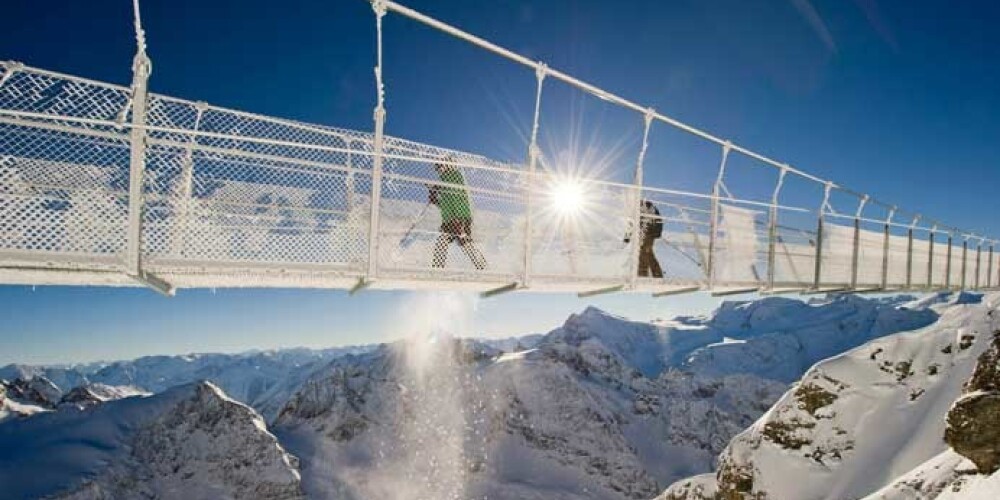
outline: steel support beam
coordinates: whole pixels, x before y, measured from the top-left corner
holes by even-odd
[[[690,293],[699,291],[702,288],[698,286],[690,286],[692,287],[687,287],[671,289],[652,293],[652,297],[656,298],[675,295]]]
[[[627,287],[624,285],[615,285],[607,287],[593,290],[580,292],[577,294],[578,298],[585,298],[605,294],[617,292],[624,290]]]
[[[359,277],[355,284],[348,290],[349,295],[353,296],[359,292],[369,287],[372,283],[372,281],[368,280],[364,277]]]
[[[165,296],[170,297],[174,296],[176,293],[176,289],[173,285],[151,273],[140,271],[140,274],[131,276],[135,281],[144,285]]]
[[[480,293],[480,298],[488,298],[492,297],[517,290],[521,284],[514,282],[509,284],[485,291]]]
[[[716,297],[734,295],[756,292],[761,291],[761,287],[747,287],[749,288],[733,289],[714,290],[711,292],[711,296]]]

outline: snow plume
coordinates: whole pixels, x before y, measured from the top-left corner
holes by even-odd
[[[460,364],[461,343],[455,338],[462,333],[472,331],[472,321],[477,303],[474,295],[450,293],[427,293],[414,295],[399,309],[407,317],[396,324],[407,325],[406,339],[394,346],[400,372],[393,436],[381,444],[379,468],[384,469],[388,477],[400,482],[397,487],[389,487],[389,498],[402,500],[413,498],[464,499],[467,466],[464,448],[467,414],[466,394],[463,385],[467,372]]]

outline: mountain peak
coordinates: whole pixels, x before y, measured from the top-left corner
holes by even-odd
[[[296,498],[300,496],[297,460],[286,453],[266,428],[262,418],[250,408],[229,398],[217,385],[207,382],[197,382],[174,388],[150,397],[121,399],[100,404],[88,411],[62,411],[0,424],[0,449],[19,450],[17,460],[5,461],[0,457],[0,483],[5,485],[5,495],[29,498],[81,493],[85,496],[119,498],[174,496],[180,490],[193,497],[257,498],[262,497]],[[37,471],[46,471],[34,481],[22,481],[23,477],[38,476]],[[67,456],[78,457],[70,464],[64,463]]]

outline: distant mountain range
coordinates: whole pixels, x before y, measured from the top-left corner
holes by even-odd
[[[14,497],[148,497],[401,499],[426,498],[568,499],[677,498],[845,498],[872,494],[910,471],[916,479],[901,478],[897,491],[918,491],[931,473],[918,467],[927,460],[956,472],[967,466],[943,441],[944,419],[990,341],[992,306],[966,294],[925,299],[836,296],[806,302],[775,297],[749,302],[726,302],[712,315],[646,323],[629,321],[590,307],[550,333],[496,341],[415,335],[391,344],[323,350],[300,349],[225,355],[156,356],[102,365],[67,367],[6,366],[0,372],[0,479]],[[980,410],[980,389],[967,389],[971,415]],[[948,487],[967,475],[952,473]],[[804,481],[786,470],[802,470]]]

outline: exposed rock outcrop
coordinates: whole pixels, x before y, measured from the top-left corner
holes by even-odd
[[[991,474],[1000,469],[1000,330],[994,333],[991,347],[980,356],[975,370],[965,386],[965,394],[955,402],[947,417],[947,427],[945,431],[945,441],[958,453],[975,463],[979,472],[985,474]]]

